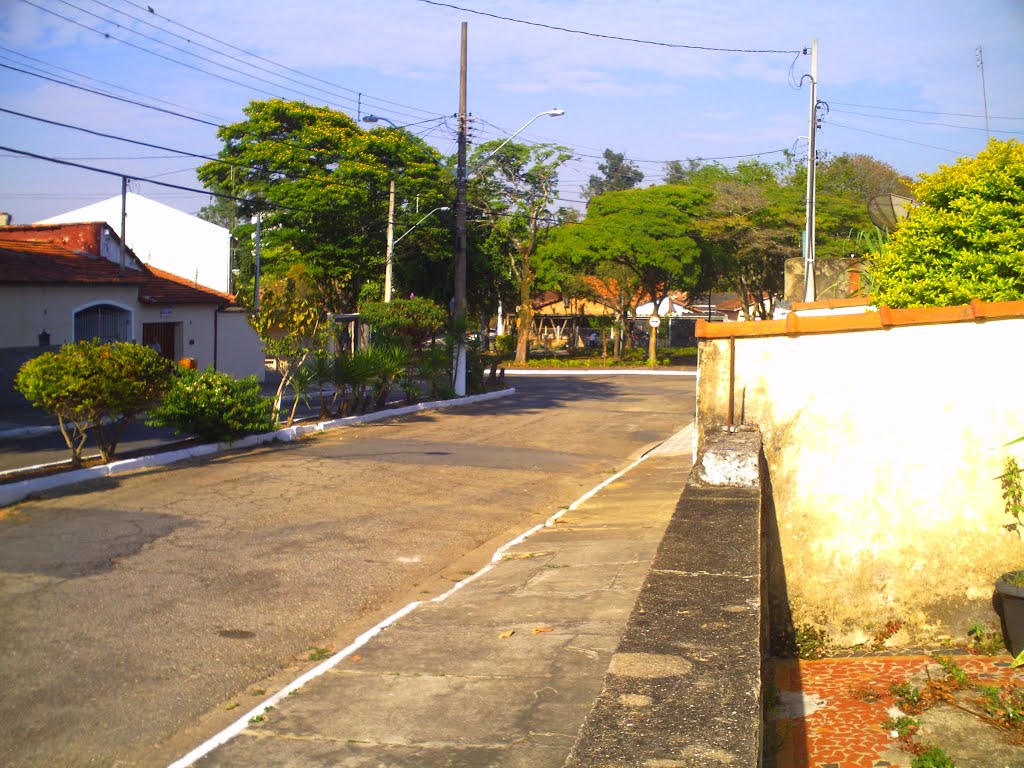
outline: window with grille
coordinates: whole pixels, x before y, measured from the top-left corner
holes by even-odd
[[[132,313],[123,308],[108,304],[97,304],[74,313],[75,341],[98,339],[103,343],[131,340]]]

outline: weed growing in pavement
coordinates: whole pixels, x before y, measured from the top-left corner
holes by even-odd
[[[987,686],[982,688],[980,703],[987,714],[999,721],[1007,728],[1019,728],[1024,726],[1024,685],[1016,681],[1012,681],[1001,687]]]
[[[830,651],[831,639],[827,630],[805,623],[795,629],[795,640],[798,657],[802,659],[820,659],[826,657]]]
[[[851,687],[848,692],[851,698],[867,703],[873,703],[881,700],[884,694],[869,686],[862,686],[860,687]]]
[[[308,658],[309,661],[321,661],[327,659],[332,655],[332,651],[328,648],[318,647],[311,648]]]
[[[921,690],[909,682],[905,682],[901,683],[894,683],[890,686],[889,693],[900,710],[909,714],[920,714],[925,708],[925,700]]]
[[[946,673],[946,680],[947,686],[953,690],[961,690],[970,684],[970,678],[965,670],[950,658],[936,655],[935,660],[943,669]]]
[[[916,756],[911,763],[911,768],[956,768],[956,766],[944,750],[937,747],[933,747]]]
[[[254,716],[249,719],[248,724],[254,724],[266,721],[266,718],[263,714],[259,714]]]
[[[969,627],[967,631],[969,642],[967,649],[972,654],[992,656],[1000,654],[1004,647],[1002,635],[999,631],[991,630],[983,622],[974,622]]]
[[[916,734],[920,727],[920,723],[916,718],[905,715],[900,716],[888,719],[882,723],[882,729],[892,732],[895,732],[901,741],[912,737]]]
[[[253,690],[250,695],[257,696],[261,696],[265,694],[267,692],[263,689],[256,688],[258,689],[253,689]]]

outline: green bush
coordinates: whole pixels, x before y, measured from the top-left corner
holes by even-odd
[[[445,326],[447,319],[446,312],[440,305],[426,298],[415,297],[407,299],[394,299],[390,302],[372,302],[364,304],[360,307],[360,316],[370,327],[375,335],[377,343],[391,344],[398,343],[416,347],[420,345]]]
[[[103,462],[111,462],[124,426],[158,401],[172,382],[172,365],[156,351],[141,345],[124,342],[104,344],[94,340],[65,345],[56,351],[45,353],[25,363],[15,378],[15,388],[35,406],[57,416],[61,432],[71,452],[72,466],[82,466],[82,447],[90,430],[95,432]]]
[[[273,401],[262,396],[260,385],[255,376],[238,379],[208,367],[205,371],[183,371],[176,380],[160,406],[149,414],[148,425],[173,427],[177,432],[191,434],[204,441],[232,440],[247,434],[274,431]]]

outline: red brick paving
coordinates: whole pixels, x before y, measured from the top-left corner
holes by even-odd
[[[880,726],[889,716],[887,710],[894,705],[888,691],[892,683],[900,683],[935,662],[932,655],[884,657],[850,657],[815,660],[776,659],[771,670],[779,693],[801,693],[818,703],[819,708],[804,717],[776,720],[776,731],[782,743],[775,759],[775,768],[880,768],[893,764],[887,761],[886,754],[899,749],[899,742]],[[1013,676],[1009,656],[986,657],[957,655],[953,659],[970,675],[979,676],[986,685],[1001,685]]]

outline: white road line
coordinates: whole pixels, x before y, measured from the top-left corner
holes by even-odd
[[[246,713],[232,724],[172,764],[167,768],[186,768],[244,731],[252,718],[263,715],[267,710],[307,683],[323,674],[360,648],[385,629],[391,626],[423,604],[423,601],[414,601],[357,637],[351,644],[301,676]],[[492,570],[501,560],[508,549],[521,543],[534,534],[547,527],[551,527],[567,512],[576,509],[604,488],[622,477],[655,453],[655,448],[637,459],[624,469],[607,478],[567,507],[559,510],[542,524],[534,526],[498,548],[489,563],[475,573],[458,582],[446,592],[431,599],[433,603],[442,602],[462,588]],[[691,424],[685,429],[693,429]]]

